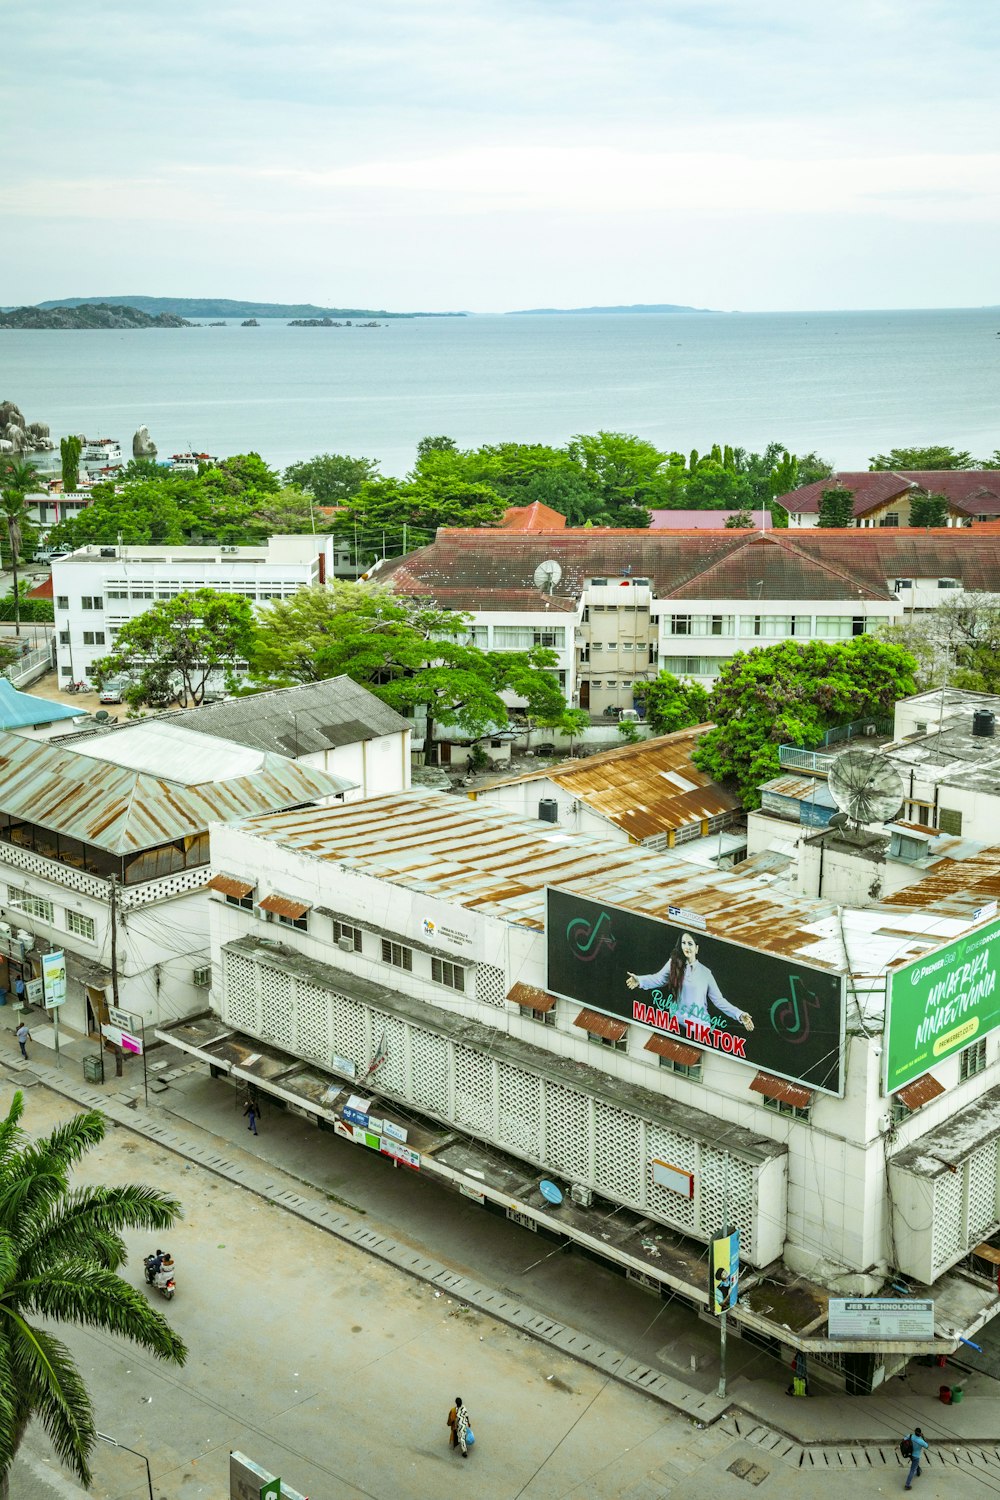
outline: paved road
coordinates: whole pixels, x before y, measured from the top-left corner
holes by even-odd
[[[246,1451],[314,1500],[442,1500],[454,1494],[512,1500],[681,1500],[706,1495],[746,1500],[755,1484],[783,1500],[845,1500],[902,1489],[902,1475],[896,1463],[840,1465],[806,1469],[740,1439],[729,1420],[706,1430],[530,1339],[483,1317],[121,1127],[84,1164],[91,1179],[147,1181],[181,1196],[186,1216],[169,1243],[178,1263],[178,1297],[162,1308],[190,1344],[190,1359],[183,1371],[163,1366],[100,1333],[73,1330],[68,1338],[94,1395],[99,1427],[150,1456],[157,1500],[224,1500],[229,1449]],[[142,1500],[147,1494],[142,1464],[125,1452],[102,1448],[95,1457],[95,1500]],[[932,1465],[921,1482],[925,1500],[967,1500],[1000,1490],[1000,1475]],[[469,1402],[479,1442],[467,1463],[449,1452],[443,1418],[456,1390]],[[73,1105],[39,1085],[29,1089],[26,1125],[39,1133],[69,1114]],[[132,1238],[130,1272],[137,1277],[147,1239]],[[32,1428],[28,1457],[44,1457],[45,1436]],[[29,1500],[30,1490],[14,1489],[15,1500]],[[660,1311],[648,1301],[647,1320]]]

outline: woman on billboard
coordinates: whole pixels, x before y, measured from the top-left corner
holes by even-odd
[[[627,988],[649,990],[666,988],[671,1002],[670,1011],[680,1023],[690,1020],[708,1025],[712,1024],[711,1007],[739,1022],[747,1032],[754,1031],[754,1025],[751,1015],[728,1002],[723,996],[710,969],[698,961],[698,944],[689,932],[681,935],[663,968],[656,973],[643,975],[627,972]]]

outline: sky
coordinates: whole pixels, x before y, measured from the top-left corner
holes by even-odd
[[[532,307],[663,302],[742,311],[1000,305],[1000,6],[989,0],[478,0],[100,0],[49,0],[7,15],[1,59],[0,303],[11,305],[77,295],[214,296],[340,306],[490,312]]]

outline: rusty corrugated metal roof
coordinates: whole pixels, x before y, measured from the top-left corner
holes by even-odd
[[[260,900],[258,904],[261,909],[271,913],[294,921],[302,918],[311,908],[310,904],[278,893],[271,893]]]
[[[209,888],[236,899],[240,899],[251,893],[255,888],[253,884],[237,878],[223,874],[217,874],[207,883]]]
[[[813,1091],[759,1070],[749,1086],[750,1090],[770,1099],[785,1102],[797,1108],[808,1108],[813,1098]]]
[[[212,822],[229,822],[334,796],[348,785],[341,778],[278,756],[265,756],[261,771],[224,781],[188,785],[93,757],[70,743],[59,745],[0,732],[0,812],[116,854],[130,854],[205,832]]]
[[[589,1033],[613,1042],[620,1041],[628,1032],[628,1024],[584,1007],[574,1020],[573,1024]]]
[[[479,795],[488,797],[491,787],[548,779],[642,843],[646,839],[739,809],[739,799],[696,767],[690,755],[700,737],[711,725],[704,724],[667,735],[625,746],[497,782],[481,789]]]
[[[507,994],[508,1000],[522,1007],[538,1011],[550,1011],[556,1003],[557,997],[544,989],[519,981],[514,984]]]
[[[654,1034],[646,1041],[644,1050],[669,1059],[684,1066],[695,1066],[701,1059],[703,1054],[697,1049],[660,1034]]]
[[[895,1096],[913,1112],[946,1091],[943,1086],[932,1074],[928,1073],[897,1091]]]

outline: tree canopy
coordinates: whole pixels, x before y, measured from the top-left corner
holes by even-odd
[[[946,498],[938,494],[914,495],[910,502],[910,512],[909,523],[911,527],[944,527],[948,524],[949,508]]]
[[[703,685],[691,680],[683,680],[664,670],[654,680],[635,683],[632,693],[642,705],[647,721],[656,735],[669,734],[707,721],[709,717],[709,693]]]
[[[980,467],[968,451],[959,451],[949,446],[939,445],[920,447],[899,447],[890,449],[888,453],[875,455],[869,459],[869,471],[893,470],[966,470]]]
[[[353,498],[365,481],[372,479],[379,473],[378,459],[356,458],[346,455],[328,453],[315,455],[312,459],[295,463],[284,470],[284,485],[311,492],[317,504],[324,506],[341,506]]]
[[[1000,693],[1000,611],[994,594],[963,592],[954,599],[948,599],[934,609],[900,623],[883,627],[879,634],[882,640],[905,647],[918,660],[917,681],[918,691],[940,686],[951,686],[975,692]]]
[[[133,704],[177,701],[183,704],[201,704],[212,674],[232,675],[239,665],[248,661],[253,649],[254,627],[252,607],[245,597],[205,588],[154,604],[150,609],[121,627],[113,651],[93,664],[93,674],[100,683],[122,673],[131,679],[126,698]]]
[[[43,1138],[32,1139],[21,1126],[25,1096],[17,1091],[0,1126],[0,1367],[3,1377],[0,1399],[0,1495],[7,1496],[9,1471],[31,1419],[41,1422],[60,1460],[88,1487],[91,1481],[90,1456],[97,1437],[92,1403],[83,1378],[64,1343],[52,1332],[52,1324],[76,1325],[130,1340],[155,1357],[182,1365],[188,1353],[181,1339],[141,1291],[118,1274],[128,1259],[122,1231],[140,1229],[161,1233],[173,1224],[181,1211],[177,1201],[145,1186],[126,1184],[72,1187],[71,1170],[105,1135],[105,1120],[96,1110],[78,1114]]]
[[[709,716],[716,725],[701,738],[692,758],[716,780],[735,782],[745,808],[760,806],[759,786],[779,773],[778,748],[783,743],[809,748],[819,747],[827,730],[867,716],[890,715],[897,700],[915,692],[915,657],[902,646],[866,634],[848,642],[790,641],[734,655],[721,671],[709,697]]]
[[[851,526],[854,510],[854,491],[838,485],[822,491],[820,501],[817,526],[821,528],[845,528]]]
[[[407,717],[420,710],[428,719],[427,743],[432,744],[434,724],[457,728],[466,738],[476,738],[509,724],[508,697],[521,701],[528,718],[540,725],[556,725],[567,710],[554,669],[557,658],[549,649],[538,647],[525,651],[481,651],[470,642],[471,617],[365,585],[337,583],[331,588],[303,589],[290,599],[273,601],[259,612],[251,672],[256,681],[271,685],[320,680],[345,673]]]

